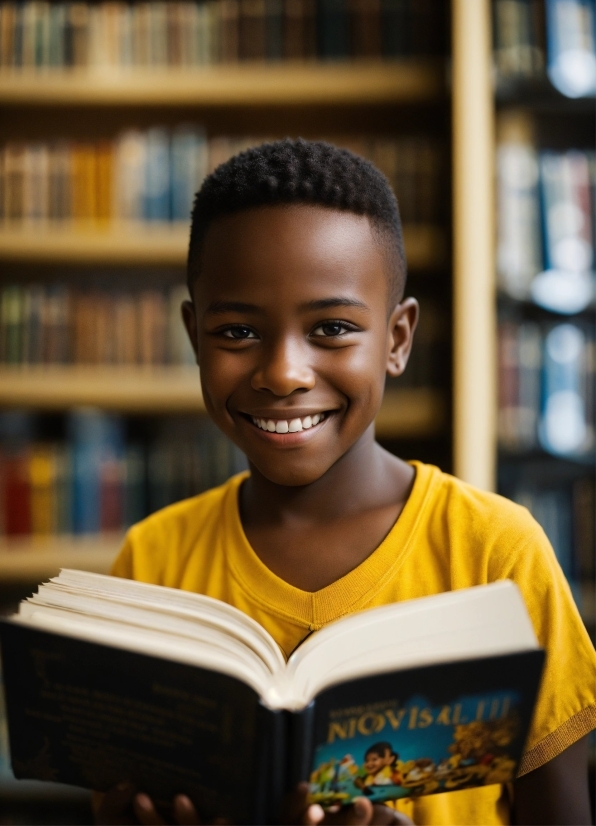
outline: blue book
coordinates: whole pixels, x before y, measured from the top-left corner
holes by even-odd
[[[188,126],[178,128],[173,134],[171,142],[171,217],[173,221],[189,221],[195,194],[199,188],[206,174],[207,168],[207,144],[204,132]]]
[[[576,98],[596,95],[595,5],[593,0],[546,0],[547,44],[547,67],[548,75],[555,88],[567,97]]]
[[[539,439],[545,450],[556,455],[573,455],[582,453],[587,446],[588,430],[586,419],[586,401],[584,395],[587,341],[584,331],[574,323],[556,324],[545,336],[543,360],[543,392],[542,413],[539,428]]]
[[[169,221],[171,217],[170,208],[171,175],[170,162],[170,141],[168,133],[165,129],[157,127],[148,130],[146,134],[146,150],[145,173],[144,202],[143,216],[146,220],[155,221]]]
[[[102,465],[106,460],[121,457],[123,453],[123,424],[121,419],[92,409],[82,409],[73,412],[69,417],[68,430],[72,454],[72,512],[73,533],[78,534],[98,533],[101,526],[101,479]]]

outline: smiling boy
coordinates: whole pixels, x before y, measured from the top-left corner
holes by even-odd
[[[113,574],[185,589],[227,601],[262,623],[288,655],[309,633],[346,614],[393,602],[511,577],[520,586],[539,639],[549,653],[537,710],[514,791],[498,785],[397,803],[418,824],[569,823],[589,823],[584,737],[596,724],[596,658],[549,543],[527,511],[495,495],[481,492],[421,462],[407,463],[383,450],[374,440],[374,419],[381,403],[386,375],[398,377],[405,369],[418,316],[417,301],[404,297],[406,265],[397,203],[385,178],[364,159],[322,143],[288,140],[248,150],[220,167],[206,180],[195,201],[188,270],[191,299],[183,305],[184,320],[197,357],[206,409],[219,428],[247,454],[250,471],[209,492],[161,510],[130,530]],[[361,800],[352,808],[324,815],[331,822],[392,822],[392,811]],[[319,807],[308,807],[302,787],[290,817],[314,824],[324,816]],[[161,822],[148,797],[142,793],[133,800],[136,817],[143,823]],[[197,822],[191,802],[182,796],[175,802],[178,822]]]

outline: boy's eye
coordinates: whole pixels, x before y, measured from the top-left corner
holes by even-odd
[[[256,338],[256,334],[249,327],[242,325],[234,325],[223,330],[222,334],[226,337],[238,340],[242,340]]]
[[[341,321],[326,321],[313,329],[311,335],[315,336],[332,337],[337,337],[353,331],[357,328],[345,322]]]

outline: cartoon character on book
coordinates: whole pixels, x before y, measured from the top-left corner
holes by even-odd
[[[398,766],[399,756],[388,742],[380,742],[369,747],[365,753],[365,760],[362,772],[354,781],[355,785],[366,794],[371,792],[371,787],[377,786],[402,785],[402,776]]]

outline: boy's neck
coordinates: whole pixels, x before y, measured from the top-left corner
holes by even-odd
[[[356,444],[320,478],[309,485],[292,487],[272,483],[255,468],[240,490],[240,510],[243,526],[250,544],[263,563],[276,575],[294,587],[309,592],[316,592],[335,582],[360,565],[378,546],[392,529],[411,491],[415,474],[412,467],[384,450],[374,440],[374,433],[372,425]]]

